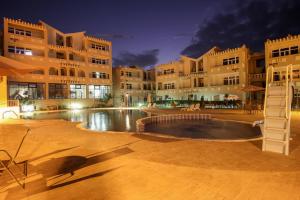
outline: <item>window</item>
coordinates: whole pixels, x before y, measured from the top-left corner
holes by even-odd
[[[18,47],[12,46],[8,46],[8,52],[18,54],[28,55],[31,56],[32,54],[32,50],[28,48]]]
[[[78,77],[85,77],[85,72],[83,70],[79,70],[78,73]]]
[[[228,65],[228,59],[223,59],[223,65]]]
[[[67,36],[66,39],[66,43],[67,47],[72,47],[73,39],[72,41],[72,36]]]
[[[109,60],[105,59],[103,59],[91,58],[91,62],[95,64],[100,64],[104,65],[109,64]]]
[[[109,74],[108,74],[101,72],[92,72],[91,74],[91,78],[96,78],[105,79],[109,79]]]
[[[231,57],[233,58],[223,59],[223,65],[228,65],[235,64],[239,63],[239,57]]]
[[[61,68],[60,71],[61,76],[67,76],[67,72],[66,68]]]
[[[235,85],[239,84],[239,76],[231,76],[227,77],[224,77],[224,85]]]
[[[121,76],[124,76],[124,72],[122,70],[121,72]]]
[[[11,33],[21,35],[28,36],[32,36],[32,32],[27,30],[21,29],[17,29],[12,27],[8,27],[8,32]]]
[[[70,98],[75,99],[85,99],[86,97],[86,85],[70,85]]]
[[[175,84],[173,83],[166,83],[168,84],[164,84],[164,89],[175,89]]]
[[[48,84],[49,88],[49,99],[66,99],[68,98],[67,89],[67,85],[65,84],[60,84],[50,83]]]
[[[130,89],[128,90],[132,89],[132,84],[128,84],[127,82],[126,87],[126,89]]]
[[[111,87],[106,85],[89,85],[89,98],[91,99],[95,98],[93,99],[103,99],[107,97],[111,94]]]
[[[158,88],[157,86],[158,90],[160,90],[162,89],[162,83],[158,83]]]
[[[58,70],[56,68],[52,67],[50,67],[49,71],[49,75],[54,75],[58,76]]]
[[[127,77],[132,77],[132,72],[127,72],[125,73]]]
[[[22,99],[26,98],[31,99],[44,99],[44,96],[45,88],[43,83],[26,83],[14,82],[10,82],[9,85],[9,98],[12,99]]]
[[[69,54],[69,60],[74,60],[74,55],[73,54]]]
[[[191,67],[191,71],[192,73],[196,72],[196,62],[192,61],[190,61]]]
[[[204,85],[203,80],[203,78],[198,78],[198,85],[196,86],[201,87],[205,86]]]
[[[279,57],[279,50],[273,50],[272,53],[272,57]]]
[[[71,68],[69,72],[69,75],[74,77],[75,75],[75,69],[73,68]]]
[[[58,52],[56,52],[56,58],[61,59],[65,59],[65,57],[64,53]]]
[[[290,53],[291,55],[298,54],[299,51],[298,46],[294,46],[290,48]]]
[[[11,27],[8,27],[8,32],[11,33],[15,33],[15,29]]]
[[[60,46],[64,46],[64,40],[63,36],[57,33],[56,34],[56,45]]]
[[[98,50],[105,51],[109,51],[109,46],[105,45],[97,44],[92,43],[91,46],[91,48]]]
[[[124,89],[124,83],[121,83],[121,89]]]
[[[164,70],[164,74],[173,74],[174,73],[174,69],[166,69],[168,70]]]
[[[280,56],[284,56],[289,55],[289,48],[284,48],[280,49]]]

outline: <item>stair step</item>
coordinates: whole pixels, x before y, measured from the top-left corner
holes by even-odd
[[[284,153],[285,142],[281,141],[272,140],[268,139],[265,139],[265,151],[268,151],[278,153]]]
[[[284,106],[285,108],[286,102],[285,96],[269,96],[267,99],[267,106]]]
[[[275,96],[285,96],[286,94],[286,88],[283,86],[270,86],[268,89],[268,95]]]
[[[268,128],[284,129],[286,128],[286,126],[287,120],[285,118],[279,117],[266,117],[265,120],[265,127]]]
[[[277,140],[284,140],[285,138],[286,133],[286,129],[277,129],[267,128],[265,129],[264,130],[264,137]]]
[[[285,117],[286,113],[286,108],[284,107],[278,107],[272,106],[268,106],[266,109],[266,115],[269,117]]]

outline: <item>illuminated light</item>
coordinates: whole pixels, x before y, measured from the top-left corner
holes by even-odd
[[[70,108],[73,110],[81,109],[84,107],[79,103],[71,103]]]
[[[126,130],[130,130],[131,126],[130,123],[130,119],[128,114],[126,114],[125,120]]]
[[[142,103],[138,103],[138,107],[141,107],[143,104]]]
[[[22,106],[21,108],[23,112],[33,112],[34,110],[34,105],[30,104],[31,105],[22,105]]]
[[[27,49],[24,53],[25,55],[32,56],[32,51],[28,50]]]

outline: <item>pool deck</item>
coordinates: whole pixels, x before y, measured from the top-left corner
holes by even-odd
[[[0,149],[4,148],[13,153],[27,127],[31,127],[32,133],[27,137],[18,160],[29,159],[29,177],[26,182],[26,189],[23,190],[11,180],[6,172],[0,178],[0,199],[93,199],[126,200],[174,199],[178,200],[213,199],[243,199],[279,199],[300,200],[300,111],[292,114],[291,132],[292,138],[290,155],[288,156],[261,151],[261,141],[230,142],[205,141],[188,139],[182,140],[124,133],[115,133],[103,134],[82,130],[76,127],[77,123],[60,120],[14,120],[0,121]],[[239,111],[208,110],[202,113],[212,113],[213,117],[251,122],[262,118],[262,114],[249,115]],[[156,111],[156,113],[174,113],[179,112],[172,110]]]

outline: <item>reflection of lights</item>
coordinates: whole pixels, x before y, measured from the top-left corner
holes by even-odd
[[[125,122],[126,126],[126,130],[130,130],[131,128],[129,115],[127,114],[126,113]]]
[[[34,110],[34,105],[30,104],[31,105],[22,105],[22,106],[21,108],[23,112],[33,112]]]
[[[71,103],[70,107],[72,110],[81,109],[84,107],[80,104],[78,103]]]
[[[27,112],[22,115],[26,118],[30,118],[33,117],[34,113],[32,112]]]

